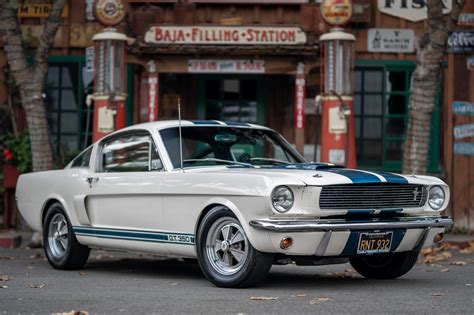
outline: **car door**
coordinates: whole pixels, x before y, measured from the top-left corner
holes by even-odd
[[[160,189],[163,166],[152,137],[147,131],[134,131],[121,133],[107,138],[99,144],[97,155],[97,163],[95,170],[90,179],[90,187],[86,203],[87,211],[96,236],[110,239],[117,238],[134,240],[147,239],[146,231],[158,231],[162,226],[162,199],[160,195]],[[139,234],[140,230],[146,233]]]

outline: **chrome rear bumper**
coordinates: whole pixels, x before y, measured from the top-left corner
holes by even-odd
[[[333,231],[375,230],[383,229],[387,229],[408,228],[406,229],[443,227],[447,229],[453,225],[453,220],[449,217],[402,217],[398,218],[371,219],[359,220],[347,220],[341,219],[323,220],[253,220],[248,223],[255,229],[277,232],[310,232]]]

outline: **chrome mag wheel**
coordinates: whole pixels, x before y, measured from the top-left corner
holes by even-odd
[[[60,213],[56,213],[51,220],[48,229],[48,244],[52,255],[56,258],[62,258],[65,254],[68,248],[69,242],[69,230],[68,225],[66,219],[64,215]]]
[[[220,274],[225,276],[236,274],[244,265],[248,257],[249,245],[247,238],[242,228],[237,220],[231,217],[221,217],[212,224],[207,235],[206,242],[206,252],[209,262],[214,270],[215,270]]]

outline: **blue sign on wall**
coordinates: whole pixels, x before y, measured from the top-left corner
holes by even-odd
[[[453,114],[463,115],[474,116],[474,103],[465,102],[459,101],[454,101],[452,104]]]
[[[454,154],[464,155],[468,155],[473,156],[474,154],[474,143],[459,142],[455,142],[454,145]]]

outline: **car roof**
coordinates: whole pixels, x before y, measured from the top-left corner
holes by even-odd
[[[181,120],[181,126],[184,127],[195,126],[200,127],[205,126],[214,127],[218,126],[223,127],[227,126],[228,127],[255,128],[258,129],[265,129],[269,130],[271,129],[260,125],[240,122],[230,121],[206,120]],[[150,131],[164,129],[172,127],[179,127],[179,120],[162,120],[164,121],[159,121],[143,123],[130,126],[119,130],[114,132],[115,133],[126,131],[139,130],[148,130]]]

